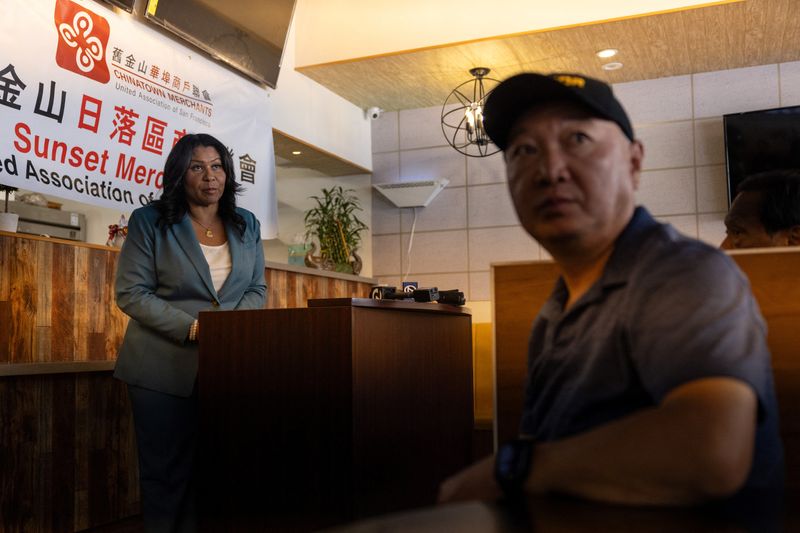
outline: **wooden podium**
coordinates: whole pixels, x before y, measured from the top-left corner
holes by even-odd
[[[471,316],[467,309],[445,305],[343,298],[309,301],[305,308],[200,313],[199,390],[201,417],[199,458],[200,522],[205,531],[310,530],[368,516],[433,503],[441,480],[470,463],[473,422]]]

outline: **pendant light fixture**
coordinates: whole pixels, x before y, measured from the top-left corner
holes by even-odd
[[[500,150],[490,140],[483,126],[483,109],[486,99],[493,88],[499,84],[498,80],[486,77],[491,70],[484,67],[476,67],[469,70],[473,78],[457,86],[448,96],[443,105],[441,116],[441,127],[448,144],[464,155],[472,157],[483,157],[495,154]]]

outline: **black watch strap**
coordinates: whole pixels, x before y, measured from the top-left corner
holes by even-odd
[[[522,487],[530,472],[533,458],[534,441],[529,439],[515,439],[500,446],[495,458],[495,479],[507,497],[516,496],[522,493]]]

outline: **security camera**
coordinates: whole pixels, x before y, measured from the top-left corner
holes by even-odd
[[[377,107],[371,107],[366,110],[366,115],[372,120],[376,120],[381,116],[383,111],[381,108]]]

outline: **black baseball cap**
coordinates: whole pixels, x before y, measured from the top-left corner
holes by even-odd
[[[491,140],[504,151],[509,141],[508,136],[515,122],[527,111],[533,107],[547,102],[568,100],[578,102],[586,106],[600,117],[615,122],[630,140],[634,140],[633,128],[625,111],[614,95],[611,87],[602,81],[574,73],[554,73],[546,75],[535,73],[522,73],[507,79],[494,88],[488,97],[484,110],[484,126]]]

